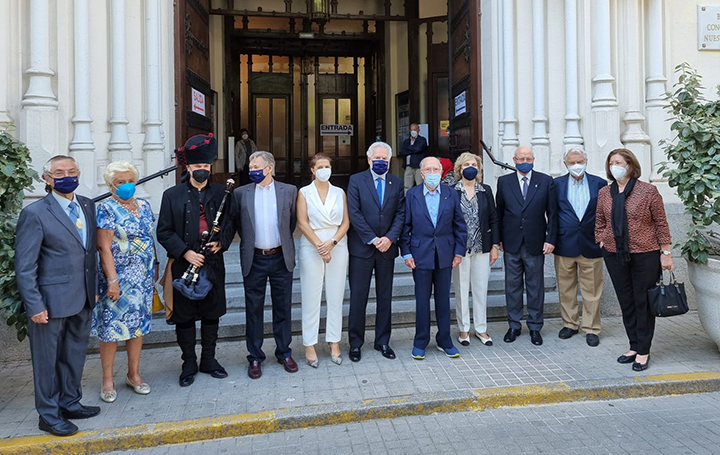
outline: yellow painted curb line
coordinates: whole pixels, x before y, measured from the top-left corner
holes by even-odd
[[[605,381],[581,381],[458,391],[441,394],[421,394],[368,400],[358,403],[317,405],[247,414],[231,415],[174,422],[167,422],[123,428],[82,432],[66,439],[47,435],[0,439],[0,454],[25,455],[80,455],[156,447],[162,445],[187,443],[207,440],[267,433],[303,428],[359,422],[369,420],[441,413],[480,410],[511,406],[538,405],[580,401],[634,398],[720,391],[720,371],[710,372],[657,375],[633,378],[620,383]]]

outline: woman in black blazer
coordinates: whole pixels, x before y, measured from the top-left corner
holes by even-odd
[[[466,152],[458,157],[453,168],[457,183],[453,186],[458,192],[468,232],[466,256],[458,267],[453,269],[453,279],[455,295],[456,316],[460,333],[458,340],[462,346],[469,346],[470,317],[469,292],[472,287],[475,335],[486,346],[492,346],[492,340],[487,331],[486,313],[488,284],[491,265],[498,259],[500,235],[496,207],[491,188],[482,183],[481,160],[474,154]]]

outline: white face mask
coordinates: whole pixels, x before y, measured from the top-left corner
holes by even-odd
[[[615,180],[622,180],[626,175],[627,171],[626,167],[612,165],[610,168],[611,173],[613,176]]]
[[[418,132],[413,130],[413,131],[410,132],[410,134],[412,138],[416,138],[418,136]]]
[[[249,137],[248,134],[244,134],[241,136],[242,140],[248,140]]]
[[[316,170],[315,174],[317,179],[323,182],[327,182],[331,176],[332,173],[331,168],[323,168]]]
[[[579,178],[580,177],[585,173],[586,168],[586,164],[583,164],[580,163],[569,166],[567,166],[568,170],[572,176]]]

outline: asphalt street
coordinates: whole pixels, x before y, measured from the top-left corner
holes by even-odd
[[[375,420],[358,423],[328,426],[146,449],[111,453],[115,455],[294,454],[471,454],[477,455],[530,454],[584,455],[591,454],[654,454],[673,455],[696,454],[720,454],[720,392],[667,397],[567,403],[541,406],[531,406]]]

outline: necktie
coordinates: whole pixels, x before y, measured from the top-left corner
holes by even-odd
[[[528,186],[528,178],[526,177],[522,177],[523,184],[522,191],[523,198],[525,199],[527,194]]]
[[[84,244],[83,231],[81,227],[83,224],[79,217],[78,204],[74,201],[69,204],[70,213],[70,217],[78,232],[80,239]]]
[[[377,183],[376,188],[379,201],[381,207],[382,207],[383,199],[383,180],[380,176],[376,179]]]

